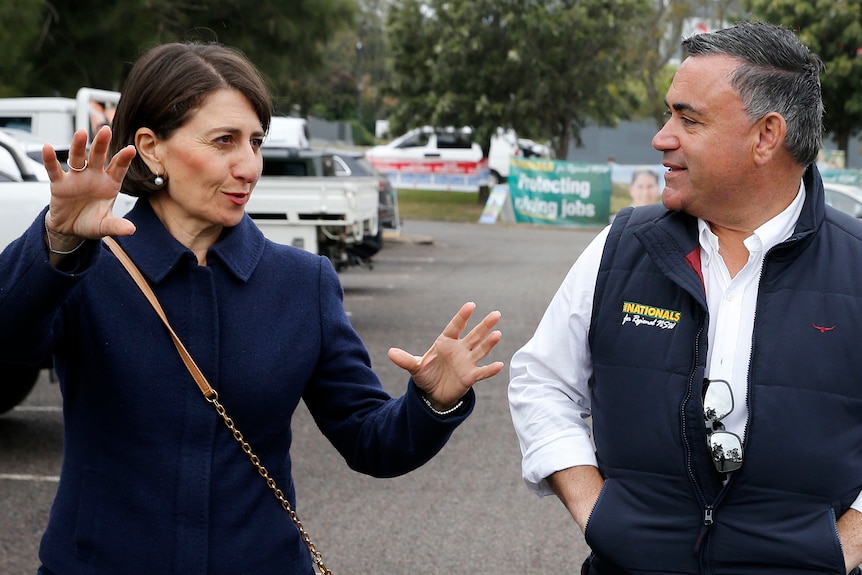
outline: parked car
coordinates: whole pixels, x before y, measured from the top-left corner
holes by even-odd
[[[377,178],[380,199],[379,212],[379,225],[386,230],[400,230],[400,222],[397,203],[397,193],[389,178],[372,165],[365,157],[363,153],[338,150],[333,152],[333,157],[335,161],[335,176],[346,176],[357,175]]]
[[[383,237],[386,230],[395,231],[401,230],[397,204],[397,193],[388,177],[379,171],[366,159],[362,153],[342,150],[331,150],[334,163],[334,175],[344,177],[363,177],[374,178],[377,182],[379,198],[378,207],[378,232],[377,236],[366,239],[359,245],[354,247],[350,250],[351,255],[369,266],[373,265],[371,259],[383,246]]]
[[[270,128],[264,143],[264,147],[268,147],[284,149],[308,149],[310,146],[310,134],[307,120],[303,118],[283,116],[273,116],[271,119]]]
[[[16,140],[19,146],[24,152],[32,170],[39,181],[49,181],[49,178],[42,162],[41,150],[45,142],[39,141],[37,137],[27,131],[11,128],[0,128],[0,132]],[[65,168],[65,161],[68,156],[68,145],[56,145],[55,143],[54,148],[56,153]]]
[[[388,143],[370,148],[365,154],[371,158],[402,159],[408,160],[429,159],[437,159],[447,161],[461,161],[480,162],[484,157],[482,147],[473,140],[473,129],[468,127],[456,128],[452,127],[440,128],[429,126],[423,126],[409,131]]]
[[[862,218],[862,187],[844,184],[824,182],[825,199],[826,204],[857,218]]]
[[[530,139],[524,138],[518,138],[518,146],[523,157],[528,159],[533,157],[546,158],[551,158],[551,150],[549,146],[544,144],[541,144]]]
[[[518,137],[514,129],[505,129],[498,127],[495,134],[490,139],[488,159],[489,177],[489,183],[491,187],[501,183],[505,183],[508,177],[510,161],[512,157],[525,159],[538,158],[552,158],[551,149],[546,145],[540,144],[530,139]]]

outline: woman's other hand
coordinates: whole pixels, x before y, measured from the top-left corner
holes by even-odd
[[[410,373],[419,389],[425,394],[436,410],[444,411],[456,405],[475,383],[498,374],[503,368],[503,362],[494,362],[485,366],[478,365],[491,351],[501,339],[501,332],[494,329],[501,317],[500,311],[492,311],[464,337],[460,337],[476,307],[475,303],[469,302],[464,304],[423,356],[415,356],[399,348],[391,348],[388,353],[390,360]]]

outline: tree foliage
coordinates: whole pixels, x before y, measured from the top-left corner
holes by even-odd
[[[641,109],[655,121],[657,127],[662,127],[665,117],[664,97],[674,71],[668,69],[670,61],[678,54],[686,19],[693,17],[697,9],[696,0],[657,0],[653,5],[653,11],[646,17],[641,33],[633,39],[635,46],[634,51],[641,83],[645,91],[645,95]]]
[[[392,6],[388,25],[393,77],[388,91],[399,99],[391,118],[397,130],[425,123],[440,125],[473,125],[480,141],[486,142],[496,126],[513,127],[521,134],[550,140],[558,157],[565,157],[570,139],[580,140],[580,130],[589,122],[611,125],[634,106],[625,81],[632,68],[630,37],[635,36],[653,0],[401,0]]]
[[[652,118],[658,129],[664,124],[666,108],[664,104],[664,97],[675,73],[678,60],[682,56],[681,39],[694,32],[694,24],[702,24],[711,29],[721,28],[737,18],[741,10],[739,0],[653,0],[651,11],[646,15],[638,34],[632,38],[632,45],[638,73],[633,79],[635,90],[642,94],[635,114],[639,117]]]
[[[827,68],[821,78],[823,98],[826,111],[824,122],[826,131],[834,136],[840,149],[847,153],[849,139],[862,131],[862,0],[747,0],[746,4],[753,16],[772,23],[784,25],[796,31],[802,42],[821,57]]]
[[[33,72],[33,65],[30,59],[31,47],[39,43],[44,9],[42,0],[7,0],[0,4],[0,20],[3,24],[5,41],[0,43],[0,97],[9,97],[18,95],[17,87],[21,78],[29,77]]]
[[[277,104],[284,108],[304,99],[305,84],[322,63],[322,49],[328,40],[341,29],[352,27],[357,8],[355,0],[257,0],[253,6],[241,0],[217,0],[182,2],[170,0],[132,0],[121,2],[105,0],[76,0],[72,2],[49,2],[45,0],[8,0],[0,8],[4,23],[3,66],[0,70],[5,95],[72,95],[82,86],[118,90],[135,59],[147,48],[158,43],[180,40],[214,41],[240,48],[262,71],[271,83]]]
[[[323,49],[323,65],[316,72],[307,86],[315,115],[331,120],[357,120],[359,112],[363,112],[362,125],[367,129],[373,125],[376,110],[383,104],[381,94],[378,88],[387,76],[386,59],[387,48],[385,30],[385,24],[387,0],[360,0],[354,25],[337,33]]]

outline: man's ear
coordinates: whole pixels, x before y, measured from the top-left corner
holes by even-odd
[[[144,162],[149,168],[152,173],[159,175],[164,173],[164,168],[162,163],[159,158],[158,151],[159,140],[153,131],[149,128],[139,128],[135,134],[134,143],[138,154]]]
[[[758,139],[754,149],[754,160],[757,164],[762,165],[774,158],[776,154],[784,150],[784,143],[787,131],[787,126],[784,117],[780,114],[772,111],[759,120],[755,126],[758,131]]]

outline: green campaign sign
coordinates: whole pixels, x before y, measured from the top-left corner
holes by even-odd
[[[511,158],[508,181],[516,222],[566,226],[605,225],[609,222],[611,183],[611,168],[609,164],[590,164],[541,159],[535,160]]]
[[[826,182],[850,185],[859,186],[862,182],[862,171],[853,169],[842,169],[830,168],[821,168],[821,176],[823,181]]]

